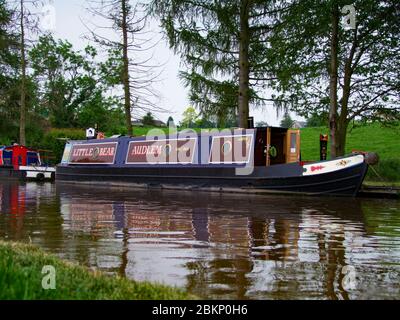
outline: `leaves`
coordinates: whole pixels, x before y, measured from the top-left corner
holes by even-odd
[[[181,57],[185,64],[186,69],[180,73],[185,85],[190,88],[190,100],[200,111],[204,115],[216,115],[220,120],[224,117],[236,118],[239,95],[239,44],[241,40],[240,27],[241,1],[232,0],[218,1],[196,0],[154,0],[150,7],[154,15],[160,18],[161,23],[170,45]],[[271,29],[271,16],[274,15],[267,10],[275,9],[279,11],[280,6],[273,1],[248,1],[250,15],[249,22],[250,30],[249,39],[244,39],[249,42],[250,81],[247,90],[250,96],[250,102],[254,107],[264,105],[265,100],[264,91],[271,78],[270,57],[266,55],[268,44],[268,36]]]
[[[107,61],[103,63],[96,62],[97,53],[94,47],[88,46],[81,52],[74,51],[72,45],[67,41],[60,40],[56,41],[51,35],[40,37],[38,42],[32,49],[29,54],[33,71],[33,76],[41,86],[38,93],[41,104],[44,108],[52,125],[59,128],[76,127],[84,128],[98,123],[101,130],[110,130],[110,122],[118,127],[122,118],[117,112],[121,113],[121,107],[114,97],[107,95],[107,91],[113,86],[121,83],[113,78],[119,69],[119,65]],[[116,119],[112,120],[113,115]]]
[[[340,86],[338,91],[339,97],[339,113],[344,112],[344,116],[349,122],[353,119],[371,118],[376,111],[382,109],[400,111],[396,104],[399,94],[399,60],[397,54],[399,50],[399,28],[398,19],[399,5],[392,1],[353,1],[356,11],[357,26],[355,30],[345,30],[342,26],[339,31],[339,66],[338,73]],[[330,31],[327,16],[330,6],[335,2],[341,7],[348,3],[344,1],[302,1],[297,3],[293,1],[295,5],[279,17],[280,21],[280,26],[274,30],[271,40],[271,48],[275,56],[273,62],[278,80],[274,84],[275,90],[279,92],[278,99],[287,101],[293,111],[305,116],[326,111],[329,105],[328,76],[330,63],[329,50]],[[349,97],[346,96],[346,77],[350,77],[349,90]],[[346,62],[350,67],[346,74]]]

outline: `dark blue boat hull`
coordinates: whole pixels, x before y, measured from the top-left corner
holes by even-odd
[[[56,181],[83,182],[94,184],[103,184],[149,186],[153,187],[218,191],[262,193],[266,192],[289,193],[299,193],[313,195],[356,196],[360,188],[368,168],[366,162],[332,172],[307,176],[303,176],[303,167],[296,163],[270,166],[266,167],[255,167],[252,175],[237,175],[234,167],[190,166],[186,167],[182,166],[156,167],[149,166],[141,167],[90,166],[68,166],[58,165],[56,172]]]

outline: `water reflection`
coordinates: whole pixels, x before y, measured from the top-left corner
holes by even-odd
[[[279,299],[317,298],[321,299],[400,298],[399,285],[400,259],[400,202],[385,200],[357,200],[353,199],[262,196],[251,196],[135,189],[99,188],[93,186],[17,184],[0,183],[1,198],[0,237],[33,242],[62,257],[111,273],[116,273],[138,280],[150,280],[183,287],[204,298]],[[345,286],[349,279],[343,268],[349,264],[356,272],[354,290]]]

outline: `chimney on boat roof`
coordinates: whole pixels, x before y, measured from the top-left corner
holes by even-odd
[[[253,129],[254,127],[254,117],[249,117],[248,120],[248,127],[249,129]]]

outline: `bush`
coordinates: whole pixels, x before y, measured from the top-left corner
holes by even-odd
[[[52,129],[45,134],[41,143],[40,144],[41,149],[49,150],[55,157],[54,159],[50,159],[49,163],[56,164],[60,163],[65,145],[68,140],[81,140],[85,139],[85,131],[81,129]],[[46,161],[46,159],[43,160]]]

